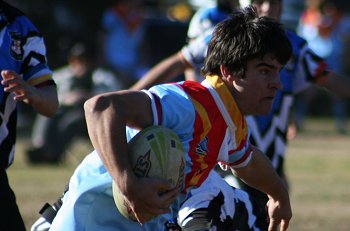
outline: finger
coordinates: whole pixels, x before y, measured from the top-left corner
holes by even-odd
[[[158,187],[159,192],[162,192],[159,194],[167,193],[167,192],[172,190],[176,187],[174,185],[167,181],[163,180],[158,180],[156,184],[157,189]]]
[[[169,205],[177,198],[178,194],[178,187],[172,187],[172,188],[166,191],[163,191],[158,194],[159,196],[159,200],[162,201],[163,205],[165,203],[167,203],[167,205]]]
[[[163,201],[158,199],[156,202],[157,203],[154,203],[146,205],[142,208],[142,212],[141,214],[144,214],[145,211],[147,211],[147,214],[151,214],[155,216],[159,216],[158,215],[170,212],[170,208],[169,207],[170,203],[168,202]],[[137,212],[133,211],[135,212],[133,213],[137,213]],[[138,215],[140,216],[142,215]]]
[[[138,214],[134,213],[136,220],[137,218],[138,223],[143,224],[149,220],[154,218],[162,214],[169,213],[170,211],[170,209],[168,208],[154,208],[146,211],[148,212],[146,214],[145,212]]]
[[[280,231],[286,231],[289,225],[289,221],[283,219],[282,221],[281,219],[280,227]]]
[[[12,98],[17,102],[22,101],[24,101],[28,99],[25,95],[24,95],[17,95]]]
[[[12,92],[14,93],[18,96],[23,96],[25,91],[21,86],[7,86],[9,87],[5,87],[4,90],[4,91],[10,93],[8,92]]]
[[[8,78],[3,78],[1,82],[1,84],[6,86],[10,85],[13,80],[14,82],[14,79],[10,78],[12,79]]]
[[[6,70],[5,70],[1,72],[2,78],[7,80],[8,79],[14,79],[17,75],[17,73],[12,71]]]
[[[164,207],[155,208],[155,207],[149,210],[150,215],[151,214],[157,216],[161,214],[168,213],[170,212],[170,208],[169,207],[163,208]]]
[[[143,225],[145,222],[142,216],[138,216],[140,215],[134,212],[135,217],[140,225]]]
[[[142,225],[145,223],[145,220],[142,214],[144,213],[142,212],[141,212],[131,206],[130,207],[138,223]]]
[[[278,226],[278,222],[277,224],[276,220],[272,219],[270,219],[268,230],[269,231],[276,231]]]
[[[11,84],[6,84],[8,83],[4,84],[8,86],[4,88],[4,91],[7,92],[14,92],[19,90],[19,87],[17,85]]]
[[[23,88],[21,83],[20,80],[14,78],[10,79],[2,80],[2,84],[8,87],[8,88],[13,87],[19,87]],[[11,88],[10,90],[12,90]]]
[[[166,193],[161,195],[160,198],[160,199],[162,202],[162,204],[165,204],[167,208],[168,207],[177,199],[178,194],[178,190],[176,188],[172,190],[171,190]]]
[[[156,203],[152,204],[152,206],[145,207],[145,210],[149,213],[153,214],[154,215],[158,215],[170,212],[170,205],[174,202],[170,200],[166,200],[163,198],[161,199],[159,198]]]
[[[3,70],[2,72],[1,70],[1,75],[4,79],[8,78],[8,77],[10,73],[11,72],[7,70]]]
[[[164,198],[165,199],[173,197],[178,195],[178,188],[172,188],[166,191],[164,191],[159,194],[160,198]]]

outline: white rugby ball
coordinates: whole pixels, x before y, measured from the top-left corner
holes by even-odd
[[[131,166],[136,176],[141,177],[149,177],[163,179],[167,180],[174,185],[179,186],[179,191],[183,190],[184,180],[184,171],[185,163],[184,150],[181,142],[177,134],[170,129],[159,126],[151,126],[141,131],[130,140],[128,144],[128,153]],[[135,221],[136,219],[132,211],[124,199],[117,186],[113,180],[112,188],[115,204],[122,215],[127,218]],[[146,221],[154,218],[154,216],[147,216]]]

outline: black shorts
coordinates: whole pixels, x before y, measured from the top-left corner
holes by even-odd
[[[7,175],[6,170],[2,169],[0,171],[0,230],[19,231],[25,231],[26,229],[22,218],[17,205],[15,195],[11,188],[10,188]]]

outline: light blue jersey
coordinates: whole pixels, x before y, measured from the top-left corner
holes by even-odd
[[[109,231],[123,231],[127,230],[134,231],[147,231],[164,230],[164,224],[173,217],[172,214],[165,214],[148,222],[142,226],[137,222],[127,219],[119,213],[114,201],[112,191],[112,179],[95,151],[88,155],[76,170],[70,180],[69,189],[63,199],[63,204],[52,224],[50,230],[69,231],[94,231],[98,230]],[[176,209],[177,205],[175,202],[174,206]]]
[[[136,222],[124,218],[119,212],[115,205],[112,193],[112,178],[105,168],[96,151],[88,155],[76,170],[70,180],[68,192],[64,195],[63,204],[52,224],[50,231],[71,231],[75,230],[84,231],[95,230],[112,231],[133,230],[131,231],[145,230],[152,231],[165,230],[165,223],[177,216],[180,204],[185,198],[190,189],[198,187],[208,176],[213,167],[220,161],[233,167],[245,166],[250,161],[251,155],[248,148],[248,132],[244,117],[238,112],[232,114],[231,110],[238,110],[233,99],[222,101],[223,96],[228,90],[224,84],[220,85],[220,89],[216,88],[217,84],[213,84],[216,78],[212,76],[211,81],[205,81],[201,84],[197,82],[184,82],[173,84],[167,84],[156,86],[145,92],[151,98],[154,121],[154,125],[159,125],[170,128],[177,133],[184,146],[186,159],[185,174],[185,188],[171,208],[171,212],[157,217],[141,226]],[[212,112],[201,118],[196,107],[190,98],[195,99],[198,103],[202,104],[201,108],[206,108]],[[126,133],[128,141],[139,131],[127,128]],[[203,132],[203,125],[212,128]],[[229,108],[230,114],[225,108]],[[202,116],[206,112],[201,111]],[[218,77],[217,81],[221,81]]]

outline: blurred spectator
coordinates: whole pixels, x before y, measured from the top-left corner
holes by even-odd
[[[93,85],[92,80],[93,63],[92,55],[83,44],[76,44],[71,50],[68,56],[68,65],[59,69],[54,72],[53,77],[57,84],[58,90],[58,94],[60,105],[59,111],[51,118],[38,115],[34,124],[32,140],[33,147],[27,151],[28,161],[32,163],[46,162],[57,163],[61,158],[66,148],[71,142],[73,137],[79,134],[87,134],[83,110],[83,104],[85,100],[92,96]]]
[[[66,152],[76,137],[87,137],[87,133],[83,107],[85,100],[96,94],[108,91],[117,90],[121,89],[120,83],[116,82],[115,77],[111,71],[97,67],[95,63],[94,54],[89,48],[82,43],[77,43],[71,48],[67,59],[68,65],[62,67],[53,72],[53,77],[57,84],[58,90],[58,96],[60,104],[60,108],[54,117],[49,118],[38,115],[34,124],[32,138],[32,147],[27,152],[27,158],[30,163],[58,163],[63,160]]]
[[[23,0],[9,0],[7,1],[25,12],[32,20],[46,38],[47,52],[48,59],[53,69],[58,68],[66,64],[66,55],[69,50],[76,42],[84,40],[86,44],[92,47],[96,47],[97,33],[99,27],[100,29],[100,21],[103,10],[115,0],[108,0],[100,1],[97,5],[95,0],[85,0],[83,4],[80,0],[37,0],[33,1]]]
[[[188,30],[187,35],[188,40],[193,40],[201,36],[206,36],[214,30],[214,26],[219,22],[225,19],[227,16],[229,14],[239,6],[239,0],[216,0],[216,4],[213,6],[205,6],[197,10],[197,11],[193,16],[190,22]]]
[[[144,6],[142,1],[134,0],[115,0],[111,6],[107,8],[102,17],[102,37],[99,45],[101,50],[104,63],[114,71],[118,79],[122,80],[126,88],[127,87],[139,79],[147,69],[143,56],[147,53],[141,50],[146,46],[141,46],[144,40],[146,28],[144,18]]]
[[[188,2],[192,5],[194,9],[198,10],[199,8],[206,7],[214,7],[216,4],[216,0],[188,0]]]
[[[346,71],[349,65],[348,60],[345,56],[345,51],[349,48],[350,34],[350,17],[343,10],[342,2],[338,0],[334,1],[309,0],[307,8],[303,14],[298,29],[298,33],[307,40],[311,48],[320,56],[325,59],[330,68],[343,75],[348,74]],[[347,129],[347,101],[333,94],[328,94],[331,100],[332,112],[336,120],[336,128],[339,133],[346,133]],[[297,127],[301,127],[305,115],[308,111],[309,105],[315,97],[317,93],[316,89],[311,89],[298,96],[296,103],[296,109],[294,117],[296,121]]]
[[[240,0],[216,0],[214,6],[211,6],[211,4],[207,4],[210,6],[205,6],[198,9],[190,21],[189,26],[187,33],[187,43],[189,44],[195,40],[199,40],[206,41],[214,29],[216,24],[223,20],[227,18],[227,16],[237,9],[240,5]],[[184,71],[186,80],[190,80],[202,82],[203,78],[200,73],[201,65],[196,65],[195,69],[187,68]],[[188,48],[184,47],[182,51],[183,53],[188,55]],[[198,63],[200,63],[204,60],[197,60]],[[203,44],[199,45],[202,46]]]
[[[175,21],[176,20],[182,22],[188,22],[191,18],[193,14],[192,9],[192,8],[188,3],[182,2],[180,2],[168,8],[167,13],[167,17],[171,20]]]
[[[281,21],[287,29],[294,31],[296,31],[297,27],[299,23],[299,20],[302,14],[305,9],[305,0],[284,0],[282,1],[283,7],[283,11],[281,15]]]
[[[101,1],[96,4],[96,1],[90,0],[85,0],[83,4],[80,0],[52,0],[44,2],[49,2],[48,14],[51,18],[51,23],[45,22],[47,31],[50,36],[51,54],[49,58],[53,60],[56,69],[66,64],[66,54],[73,45],[79,41],[83,41],[88,46],[96,48],[98,35],[97,32],[100,27],[100,21],[102,14],[106,7],[110,5],[113,0],[107,0]]]

